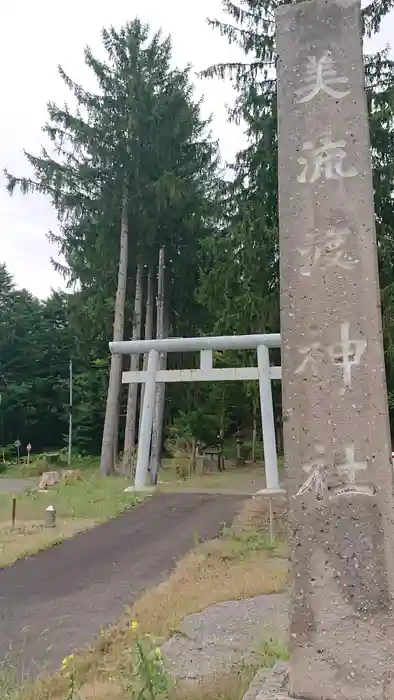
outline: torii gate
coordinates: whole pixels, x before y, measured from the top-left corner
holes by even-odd
[[[266,480],[265,494],[274,493],[280,489],[279,481],[271,381],[281,379],[281,367],[270,366],[269,348],[279,348],[281,343],[280,334],[257,334],[255,335],[184,338],[173,338],[111,342],[109,346],[111,353],[127,355],[148,353],[148,362],[146,371],[125,371],[122,375],[122,383],[145,383],[145,389],[138,446],[138,452],[134,488],[137,490],[146,488],[152,434],[157,383],[186,382],[237,381],[258,380],[259,385]],[[247,367],[213,368],[213,350],[245,350],[254,348],[257,353],[257,365]],[[196,352],[200,352],[200,369],[158,370],[160,353],[181,352]]]

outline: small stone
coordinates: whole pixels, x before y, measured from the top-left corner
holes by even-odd
[[[55,485],[61,481],[60,473],[57,471],[51,471],[49,472],[44,472],[41,477],[38,488],[40,490],[46,490],[50,486]]]

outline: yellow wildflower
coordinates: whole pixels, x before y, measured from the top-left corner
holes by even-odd
[[[131,628],[134,632],[135,631],[138,629],[138,624],[136,620],[133,620],[131,623]]]
[[[72,654],[70,654],[69,657],[68,656],[70,662],[74,660],[74,655]]]
[[[161,649],[158,647],[156,647],[155,651],[156,657],[157,659],[161,659]]]
[[[68,665],[68,660],[65,656],[65,658],[63,658],[62,662],[62,666],[65,667]]]

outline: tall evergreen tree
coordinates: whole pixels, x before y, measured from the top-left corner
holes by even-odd
[[[229,118],[244,123],[248,142],[246,148],[238,153],[233,169],[233,180],[228,186],[228,219],[223,231],[209,242],[207,257],[211,264],[203,275],[201,293],[210,307],[218,328],[225,327],[229,319],[239,328],[257,331],[271,331],[279,329],[278,276],[277,148],[275,20],[275,11],[280,4],[290,4],[293,0],[223,0],[222,5],[229,18],[228,23],[211,19],[210,24],[232,43],[236,43],[245,52],[245,62],[215,65],[205,71],[205,76],[232,79],[237,91],[237,99]],[[386,49],[375,54],[365,56],[365,71],[370,123],[375,195],[376,219],[386,343],[386,351],[391,403],[394,404],[394,326],[392,321],[394,304],[393,270],[394,170],[392,155],[394,151],[394,64]],[[370,37],[379,31],[382,20],[394,6],[394,0],[373,0],[362,12],[365,37]],[[216,303],[209,294],[210,278],[216,278],[228,298],[225,307]]]
[[[68,359],[70,350],[68,328],[67,295],[54,294],[44,303],[33,297],[29,292],[16,288],[4,265],[0,265],[0,402],[1,430],[0,443],[4,446],[19,438],[24,446],[30,441],[35,451],[47,447],[61,447],[67,424],[67,387]]]
[[[35,172],[35,179],[17,178],[7,173],[9,191],[19,184],[24,192],[33,190],[48,194],[57,210],[61,229],[58,237],[51,237],[57,241],[69,267],[64,273],[87,289],[98,292],[104,305],[114,294],[115,304],[113,339],[123,339],[125,318],[127,329],[131,329],[134,288],[125,311],[128,280],[134,278],[137,264],[156,264],[159,247],[166,246],[173,284],[180,284],[185,277],[184,262],[187,255],[192,264],[191,278],[197,277],[193,256],[208,228],[209,191],[216,172],[216,146],[206,132],[207,123],[201,120],[199,103],[193,101],[193,91],[189,78],[189,70],[171,69],[171,42],[157,34],[149,39],[149,28],[136,20],[120,30],[103,30],[102,37],[106,55],[106,61],[97,60],[88,48],[85,52],[85,62],[93,72],[98,84],[98,92],[89,92],[74,82],[59,68],[60,75],[74,94],[78,107],[75,113],[50,103],[48,107],[50,121],[44,129],[54,145],[54,155],[44,149],[40,157],[26,154]],[[108,394],[103,436],[101,469],[104,474],[112,473],[114,466],[114,449],[117,443],[119,399],[121,384],[121,358],[114,356],[111,360]],[[189,283],[190,296],[195,295]]]

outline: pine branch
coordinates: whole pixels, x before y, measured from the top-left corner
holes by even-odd
[[[62,276],[63,279],[65,280],[69,279],[71,275],[69,267],[63,265],[57,261],[52,257],[51,256],[50,261],[55,271]]]
[[[384,19],[394,6],[394,0],[374,0],[362,10],[362,14],[364,30],[364,34],[369,38],[373,35],[379,32],[383,18]]]
[[[275,12],[270,10],[267,3],[263,5],[261,2],[261,12],[258,6],[260,3],[255,2],[251,3],[249,0],[252,10],[246,10],[238,5],[236,5],[230,0],[222,0],[223,9],[229,14],[235,18],[235,20],[241,24],[246,23],[250,25],[259,23],[264,21],[269,23],[269,27],[273,30],[275,29]],[[279,3],[274,2],[273,5],[275,9]]]

